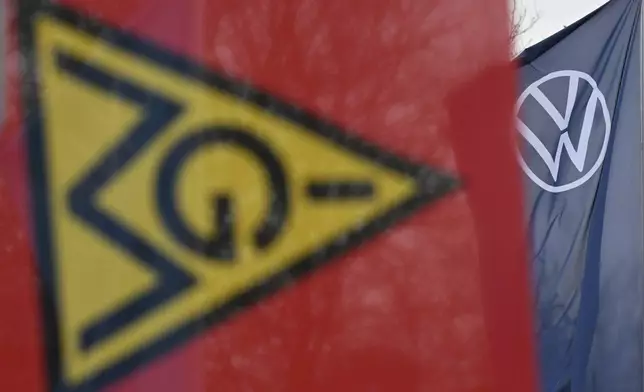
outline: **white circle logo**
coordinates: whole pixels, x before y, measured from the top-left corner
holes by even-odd
[[[522,137],[530,146],[534,157],[540,159],[524,159],[525,152],[519,151],[519,162],[523,170],[530,179],[544,190],[554,193],[559,193],[579,187],[589,180],[602,165],[609,143],[611,127],[611,119],[605,97],[592,77],[585,73],[572,70],[564,70],[551,73],[529,85],[517,100],[517,128]],[[540,109],[539,114],[545,112],[549,126],[538,127],[544,132],[539,132],[541,138],[527,125],[528,121],[519,117],[528,98],[533,98]],[[543,92],[546,85],[557,84],[548,82],[556,80],[567,80],[568,89],[565,102],[565,112],[561,113],[554,102]],[[574,121],[579,127],[569,128],[576,104],[585,104],[582,121]],[[579,84],[584,82],[591,86],[590,96],[586,100],[578,99]],[[571,138],[572,133],[578,139],[576,147]],[[567,154],[568,160],[564,159],[564,150]],[[596,114],[600,105],[600,117]],[[586,164],[594,158],[592,165]],[[554,153],[547,146],[554,147]],[[562,171],[562,165],[569,169]],[[574,170],[570,167],[569,162],[573,164]],[[598,139],[603,132],[603,139]],[[556,128],[550,126],[553,122]]]

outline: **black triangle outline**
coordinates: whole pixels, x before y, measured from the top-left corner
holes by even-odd
[[[254,304],[288,284],[296,277],[301,277],[342,254],[356,248],[428,204],[456,190],[460,185],[457,178],[427,166],[409,162],[350,134],[340,128],[274,96],[258,90],[245,82],[229,78],[122,31],[80,14],[73,10],[41,0],[24,0],[19,3],[18,25],[21,52],[25,57],[28,72],[23,76],[23,101],[29,113],[25,124],[27,136],[35,236],[39,271],[42,283],[41,292],[50,391],[59,392],[76,392],[97,390],[129,374],[137,368],[185,342],[196,334],[226,319],[241,309]],[[297,124],[350,152],[415,179],[418,185],[418,194],[374,220],[352,230],[343,238],[333,241],[295,263],[292,267],[251,288],[223,306],[206,313],[200,318],[191,320],[111,367],[106,369],[80,385],[68,385],[63,378],[59,342],[58,304],[56,296],[56,274],[54,242],[52,238],[48,195],[49,183],[42,114],[38,93],[34,23],[36,14],[45,14],[79,31],[97,38],[104,43],[145,58],[159,66],[229,94]],[[111,240],[123,245],[122,231],[127,228],[116,222],[98,208],[90,195],[100,189],[109,180],[104,171],[98,170],[84,181],[71,195],[71,208],[101,230],[115,229],[119,235],[111,235]],[[129,250],[134,253],[144,250],[155,263],[155,269],[162,278],[176,274],[176,268],[168,258],[139,241],[139,250]],[[145,104],[157,109],[163,107],[171,112],[178,110],[175,103],[161,97],[149,95]],[[61,52],[59,62],[82,74],[83,64]],[[182,282],[169,284],[176,294],[192,284],[192,277],[180,273]],[[127,95],[128,86],[121,83],[117,93]],[[164,118],[156,125],[161,131]],[[136,92],[130,91],[132,101]],[[118,163],[108,160],[113,166]]]

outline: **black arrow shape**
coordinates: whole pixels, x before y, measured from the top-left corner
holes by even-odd
[[[97,201],[97,194],[141,152],[154,140],[155,136],[182,111],[181,105],[167,99],[108,73],[67,53],[58,52],[56,57],[58,66],[61,70],[83,82],[126,101],[140,105],[146,111],[143,118],[114,149],[110,150],[71,190],[69,197],[69,208],[79,218],[98,233],[130,254],[138,261],[157,275],[157,283],[151,290],[133,299],[126,304],[86,327],[82,333],[81,347],[87,350],[152,312],[160,305],[193,285],[195,279],[128,227],[100,208]]]

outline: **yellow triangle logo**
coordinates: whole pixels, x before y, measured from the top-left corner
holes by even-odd
[[[236,308],[248,306],[280,288],[286,276],[297,277],[363,243],[415,209],[453,189],[454,181],[425,167],[412,164],[348,135],[334,126],[269,95],[216,74],[126,34],[91,22],[65,9],[54,8],[32,20],[32,47],[36,60],[30,69],[40,82],[31,88],[33,116],[29,128],[30,156],[34,178],[40,266],[54,303],[47,312],[51,360],[52,387],[67,392],[105,385],[216,322],[222,322]]]

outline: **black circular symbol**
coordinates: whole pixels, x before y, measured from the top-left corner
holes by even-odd
[[[242,129],[213,126],[190,134],[179,142],[170,152],[163,161],[158,175],[156,194],[160,214],[166,227],[176,240],[188,248],[206,257],[224,261],[232,261],[236,255],[234,234],[235,220],[234,207],[230,195],[220,194],[213,196],[214,224],[212,235],[208,238],[204,238],[197,234],[184,219],[178,210],[176,200],[177,183],[183,166],[190,157],[201,148],[216,145],[232,145],[242,148],[251,153],[259,160],[267,175],[270,188],[270,198],[268,212],[254,234],[255,245],[261,250],[274,241],[286,222],[289,203],[285,172],[281,164],[269,147],[260,140]],[[231,169],[222,167],[222,171]],[[217,176],[216,171],[210,175]]]

